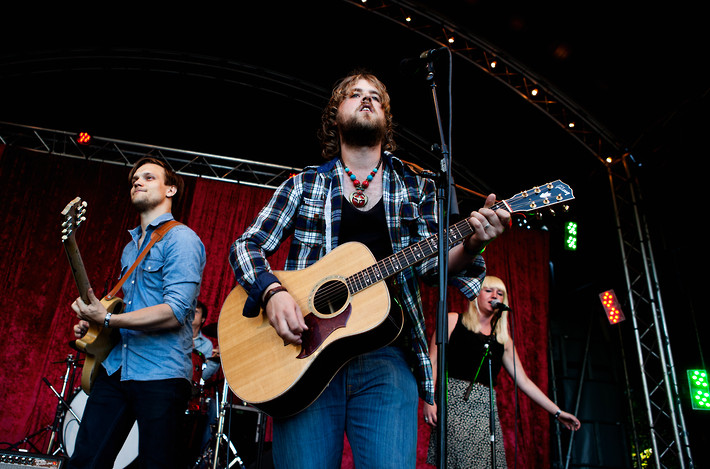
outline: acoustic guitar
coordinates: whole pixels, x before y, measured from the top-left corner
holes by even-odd
[[[68,204],[61,213],[62,217],[62,228],[61,237],[69,262],[73,276],[81,298],[85,303],[89,303],[88,292],[90,285],[80,252],[75,237],[75,232],[86,219],[86,202],[77,197]],[[120,339],[117,331],[92,323],[85,336],[80,339],[75,340],[75,345],[78,350],[86,354],[82,370],[81,389],[89,395],[101,363]],[[113,314],[120,314],[124,308],[123,299],[116,297],[109,299],[104,298],[100,300],[106,309]]]
[[[397,273],[436,254],[438,250],[437,234],[378,261],[362,243],[350,242],[339,246],[309,267],[296,271],[275,271],[275,275],[299,305],[309,329],[302,336],[302,345],[285,345],[263,313],[253,319],[242,315],[248,293],[238,284],[226,298],[218,320],[218,338],[224,375],[232,391],[242,400],[274,417],[284,417],[300,412],[317,398],[340,368],[355,356],[386,345],[394,340],[401,329],[401,311],[397,308],[390,309],[390,295],[385,281]],[[512,213],[533,211],[573,199],[573,193],[569,186],[558,180],[539,187],[535,187],[494,205],[492,209],[504,209]],[[454,246],[473,233],[473,229],[466,219],[448,228],[449,245]]]

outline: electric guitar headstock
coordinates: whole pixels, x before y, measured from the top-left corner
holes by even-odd
[[[86,219],[87,202],[82,201],[80,197],[76,197],[66,206],[62,212],[61,237],[80,296],[84,301],[88,303],[88,290],[90,286],[89,280],[79,250],[75,237],[76,231]]]
[[[62,217],[62,225],[61,238],[63,243],[67,242],[69,239],[73,239],[75,235],[75,232],[86,219],[87,203],[78,197],[69,202],[61,213]]]

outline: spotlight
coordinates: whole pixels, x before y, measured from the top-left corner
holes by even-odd
[[[692,408],[695,410],[710,410],[710,391],[708,387],[708,379],[706,370],[698,369],[694,370],[687,370],[688,382]]]
[[[571,251],[576,251],[578,244],[578,224],[573,221],[569,221],[565,223],[564,228],[565,235],[564,236],[564,249]]]
[[[599,294],[599,297],[610,324],[616,324],[626,319],[621,309],[617,298],[613,289]]]
[[[77,136],[77,142],[82,145],[87,145],[89,144],[91,140],[91,136],[89,133],[85,132],[80,132]]]

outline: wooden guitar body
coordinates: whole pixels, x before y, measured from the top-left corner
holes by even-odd
[[[86,354],[82,370],[81,383],[81,389],[89,395],[95,381],[100,365],[120,339],[119,332],[114,329],[108,328],[91,323],[88,332],[81,338],[75,340],[75,344],[78,349]],[[101,302],[107,310],[113,314],[121,314],[124,308],[124,304],[121,298],[115,297],[109,300],[103,298]]]
[[[354,295],[348,293],[339,304],[318,304],[318,291],[331,290],[345,284],[345,279],[375,262],[374,257],[366,247],[359,243],[345,243],[305,270],[275,272],[276,276],[297,302],[310,329],[303,335],[303,345],[285,345],[263,313],[254,318],[247,318],[241,313],[248,294],[238,285],[228,296],[221,311],[218,326],[218,337],[224,374],[233,392],[241,399],[274,416],[286,416],[298,412],[315,400],[338,370],[353,357],[388,344],[396,338],[402,327],[401,311],[395,307],[397,314],[390,316],[390,296],[385,282],[379,282]]]

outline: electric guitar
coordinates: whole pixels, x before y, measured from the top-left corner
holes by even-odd
[[[62,228],[61,237],[80,296],[85,303],[89,304],[88,293],[90,285],[75,237],[75,232],[86,219],[85,215],[87,204],[78,197],[68,204],[61,213],[62,217]],[[118,331],[91,323],[88,332],[80,339],[75,340],[76,349],[86,354],[82,371],[81,389],[89,395],[101,363],[107,356],[119,339]],[[106,309],[113,314],[119,314],[124,310],[122,298],[114,297],[110,299],[105,298],[100,300]]]
[[[308,330],[302,334],[302,345],[285,345],[263,313],[253,318],[244,317],[242,313],[248,294],[240,285],[236,285],[225,300],[218,320],[218,338],[224,375],[232,391],[242,400],[274,417],[285,417],[301,411],[315,400],[342,366],[357,355],[385,346],[396,338],[402,328],[402,314],[398,307],[390,309],[390,295],[385,281],[395,274],[436,254],[438,250],[438,235],[434,235],[377,262],[367,247],[360,243],[350,242],[337,247],[314,264],[302,270],[273,272],[281,283],[295,299],[304,315]],[[573,193],[569,186],[559,180],[522,192],[511,198],[497,203],[492,209],[504,209],[512,213],[533,211],[573,199]],[[473,229],[466,219],[448,228],[449,245],[454,246],[473,233]]]

